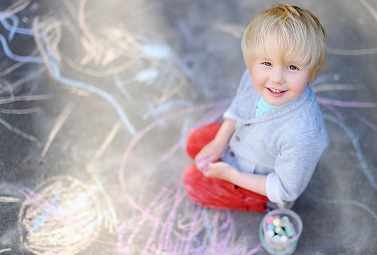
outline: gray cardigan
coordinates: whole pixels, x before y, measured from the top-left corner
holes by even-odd
[[[300,97],[274,109],[266,114],[254,118],[256,106],[260,96],[254,88],[250,74],[246,71],[241,80],[237,93],[229,107],[224,114],[224,119],[232,119],[237,120],[236,129],[229,142],[228,148],[222,157],[222,161],[226,162],[242,172],[253,173],[267,175],[266,192],[270,202],[283,203],[295,200],[304,190],[308,184],[319,160],[329,144],[329,140],[322,115],[314,94],[309,85]]]

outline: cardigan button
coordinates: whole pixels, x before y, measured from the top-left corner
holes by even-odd
[[[238,143],[240,141],[240,137],[238,136],[236,136],[235,139]]]
[[[252,124],[250,123],[246,123],[245,126],[250,126]]]
[[[231,157],[235,157],[235,153],[232,151],[231,150],[229,154]]]

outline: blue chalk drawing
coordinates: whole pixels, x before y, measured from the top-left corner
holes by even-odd
[[[68,214],[71,212],[78,211],[86,207],[91,203],[94,202],[93,199],[93,195],[98,191],[96,188],[96,187],[91,188],[91,189],[77,197],[75,200],[71,201],[71,203],[63,208],[60,209],[60,212],[64,214]]]
[[[11,18],[13,22],[13,25],[9,24],[6,19],[1,18],[5,13],[0,11],[0,21],[1,23],[10,33],[8,37],[9,40],[11,41],[16,33],[21,34],[33,36],[34,34],[34,32],[30,29],[18,28],[18,26],[19,20],[17,16],[13,15],[9,16],[10,20]]]
[[[152,44],[148,45],[144,45],[140,48],[142,52],[145,56],[159,60],[161,60],[169,58],[172,54],[172,52],[169,46],[164,44]]]
[[[32,230],[30,231],[29,231],[28,235],[32,234],[34,232],[45,222],[47,218],[51,213],[52,212],[57,201],[60,196],[62,190],[59,190],[55,196],[50,203],[50,205],[49,206],[41,216],[39,219],[35,219],[35,221],[37,221],[34,226]]]
[[[1,118],[0,119],[0,124],[1,124],[6,127],[9,131],[13,132],[22,137],[28,140],[36,143],[38,147],[41,147],[41,144],[39,140],[35,137],[30,135],[15,127],[14,127],[10,124]]]
[[[148,85],[149,85],[153,84],[159,75],[159,72],[157,68],[151,67],[136,74],[135,79],[137,81],[141,83],[145,83]]]
[[[325,121],[326,120],[337,125],[342,128],[349,138],[356,152],[357,157],[361,165],[363,171],[365,175],[374,189],[377,189],[377,186],[374,177],[371,172],[365,160],[355,134],[352,131],[347,125],[338,119],[328,114],[324,114]],[[355,200],[335,199],[325,198],[321,198],[315,195],[310,192],[305,193],[313,199],[321,203],[327,204],[331,204],[350,205],[357,207],[365,211],[373,217],[377,223],[377,215],[375,211],[368,206],[362,203]]]
[[[80,81],[74,80],[61,76],[59,68],[56,62],[51,62],[52,67],[53,67],[55,78],[60,82],[65,85],[72,87],[83,89],[99,96],[103,98],[113,106],[118,114],[121,120],[126,127],[132,135],[136,136],[137,133],[135,129],[127,117],[119,103],[114,99],[112,95],[96,87]]]
[[[55,57],[50,48],[50,44],[43,34],[39,34],[39,33],[35,35],[33,30],[27,29],[17,28],[18,22],[13,22],[13,26],[8,23],[5,19],[2,19],[1,22],[5,28],[12,34],[12,38],[15,33],[20,34],[33,36],[37,36],[42,39],[45,45],[49,59],[49,62],[53,69],[54,73],[54,78],[64,85],[81,89],[85,90],[104,98],[107,102],[111,104],[116,111],[121,120],[130,133],[135,136],[137,133],[135,129],[124,112],[120,105],[112,95],[92,85],[79,81],[70,79],[65,77],[61,75],[60,70]],[[39,57],[21,56],[15,55],[9,48],[6,40],[4,36],[0,34],[0,40],[2,44],[3,49],[5,53],[9,58],[19,62],[38,63],[42,64],[44,62],[43,58]],[[12,15],[12,20],[17,20],[16,16]],[[0,15],[4,14],[0,11]]]
[[[2,44],[4,52],[9,58],[14,60],[18,62],[38,63],[44,63],[44,61],[43,59],[39,57],[25,56],[20,56],[13,53],[11,51],[8,46],[8,45],[4,36],[0,34],[0,40]]]
[[[337,125],[342,128],[349,138],[356,152],[357,157],[359,161],[363,171],[365,175],[374,189],[377,190],[377,184],[374,177],[369,168],[365,160],[362,152],[357,140],[356,136],[352,131],[347,125],[336,118],[330,115],[324,114],[324,118],[329,121]]]
[[[9,18],[11,18],[13,22],[13,26],[11,26],[15,29],[11,29],[9,34],[8,36],[8,40],[11,41],[12,41],[16,31],[15,30],[18,26],[19,20],[17,16],[12,16]]]

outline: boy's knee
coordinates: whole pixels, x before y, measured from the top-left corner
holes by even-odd
[[[190,178],[190,177],[193,173],[195,166],[195,164],[192,164],[190,165],[184,169],[183,179],[186,184],[186,180]]]
[[[201,148],[198,146],[199,142],[198,132],[197,130],[193,130],[189,135],[186,142],[186,151],[188,155],[192,158],[196,158],[195,157],[199,152]]]
[[[214,139],[222,123],[221,122],[217,122],[212,124],[196,129],[190,133],[186,142],[186,150],[188,155],[193,158],[199,153],[202,148],[212,140]]]

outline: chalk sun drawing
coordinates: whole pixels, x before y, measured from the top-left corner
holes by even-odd
[[[40,184],[34,191],[29,191],[25,190],[21,191],[26,197],[21,207],[19,214],[19,222],[20,240],[28,250],[38,255],[73,255],[82,251],[92,243],[93,239],[97,238],[101,230],[102,218],[100,211],[100,206],[97,202],[96,190],[89,187],[79,181],[68,176],[64,177],[55,177],[48,179]]]

